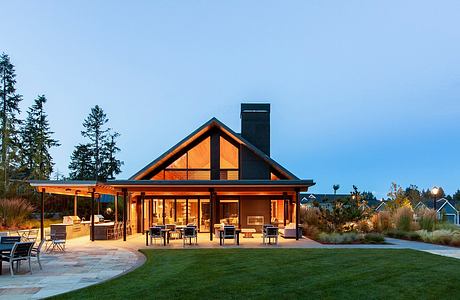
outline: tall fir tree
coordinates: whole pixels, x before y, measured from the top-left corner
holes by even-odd
[[[17,153],[19,142],[19,128],[21,121],[16,117],[20,113],[19,104],[22,99],[21,95],[16,93],[15,83],[16,85],[16,76],[14,66],[11,62],[9,56],[4,53],[0,57],[0,106],[1,148],[1,171],[2,183],[0,193],[4,195],[8,192],[9,179],[19,165],[19,161]]]
[[[53,133],[50,129],[49,121],[44,110],[44,105],[47,101],[45,95],[39,95],[35,100],[34,104],[28,109],[27,116],[21,131],[21,160],[22,164],[20,169],[22,177],[26,179],[49,179],[53,171],[53,161],[49,151],[53,147],[61,146],[58,141],[52,138]]]
[[[85,180],[92,179],[94,174],[93,171],[92,152],[88,144],[78,144],[75,148],[71,156],[71,161],[69,165],[70,172],[68,177],[73,180]]]
[[[116,154],[120,151],[116,144],[116,140],[119,135],[106,126],[109,120],[101,107],[96,105],[90,113],[83,123],[84,130],[80,133],[90,141],[86,144],[77,146],[72,156],[69,168],[71,170],[70,177],[74,179],[86,179],[99,180],[103,181],[108,179],[112,179],[121,172],[121,168],[122,162],[116,158]],[[82,158],[83,153],[89,156],[91,160],[92,172],[88,175],[86,161]],[[77,174],[81,178],[76,178]]]

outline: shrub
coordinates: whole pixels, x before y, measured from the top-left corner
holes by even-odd
[[[381,211],[381,212],[374,214],[371,220],[373,226],[372,226],[374,231],[380,232],[387,231],[391,229],[391,217],[390,212],[386,211]]]
[[[354,242],[360,240],[362,237],[362,235],[358,235],[358,234],[354,232],[340,233],[329,233],[321,232],[318,237],[320,241],[324,243],[339,244],[345,244]]]
[[[422,209],[417,213],[418,215],[418,223],[421,229],[429,231],[433,231],[434,229],[436,217],[436,211],[432,209]]]
[[[438,230],[442,230],[442,229],[446,230],[455,231],[459,231],[460,233],[460,227],[454,224],[447,222],[439,222],[435,224],[435,229]]]
[[[368,243],[383,243],[384,241],[384,236],[382,234],[378,233],[368,233],[364,235],[364,240]]]
[[[372,223],[367,220],[361,220],[356,225],[356,229],[359,231],[357,232],[368,233],[372,230]]]
[[[319,229],[316,226],[305,224],[304,223],[302,228],[303,230],[303,235],[314,239],[318,238],[319,233],[320,233]]]
[[[406,231],[395,229],[394,229],[387,232],[387,236],[400,239],[404,239],[417,241],[420,240],[420,236],[418,232]]]
[[[301,222],[304,224],[311,225],[316,227],[320,227],[321,223],[321,213],[319,209],[315,207],[311,208],[307,207],[306,208],[302,208],[301,213]]]
[[[30,203],[24,199],[18,198],[14,198],[10,199],[0,199],[0,221],[2,226],[9,228],[16,228],[23,223],[24,223],[34,209]]]
[[[393,216],[393,218],[396,229],[403,231],[410,231],[411,229],[412,222],[413,218],[413,212],[411,208],[406,206],[402,206],[404,207],[399,207],[395,212]]]
[[[454,232],[454,233],[451,240],[450,245],[453,246],[459,247],[460,245],[460,233],[456,232]]]
[[[453,233],[452,231],[442,229],[444,230],[436,230],[432,232],[432,243],[440,244],[445,245],[449,245],[452,239]]]

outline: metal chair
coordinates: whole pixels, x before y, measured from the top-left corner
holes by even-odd
[[[183,241],[183,246],[184,248],[187,240],[187,239],[189,240],[189,244],[191,244],[193,238],[194,240],[195,238],[195,245],[197,245],[197,231],[195,226],[188,226],[184,228],[183,229],[182,237]]]
[[[53,251],[56,249],[60,251],[65,252],[66,237],[66,233],[64,232],[56,232],[51,234],[51,250],[49,251]]]
[[[1,260],[9,263],[10,272],[11,276],[14,276],[13,264],[16,262],[16,271],[20,270],[19,269],[19,266],[21,261],[28,260],[29,268],[30,273],[32,273],[31,264],[31,258],[30,254],[34,243],[32,242],[16,242],[13,247],[10,253],[11,254],[4,254],[1,256]]]
[[[236,243],[236,230],[234,226],[224,226],[222,236],[222,245],[225,245],[225,239],[234,239],[234,243]]]
[[[39,231],[39,229],[30,229],[27,238],[26,236],[27,241],[33,242],[35,243],[37,239]]]
[[[42,250],[42,248],[46,242],[46,241],[44,238],[43,241],[42,239],[37,247],[32,247],[30,255],[32,257],[36,257],[39,265],[40,270],[42,270],[42,266],[41,264],[40,257]]]
[[[160,241],[162,240],[162,236],[161,229],[163,228],[159,227],[151,227],[150,229],[149,227],[150,241],[150,245],[152,245],[152,240],[155,241],[156,239],[160,239]]]
[[[271,226],[273,227],[268,227],[264,228],[263,238],[263,242],[264,246],[266,243],[266,239],[268,239],[268,243],[271,244],[271,240],[272,238],[275,239],[275,243],[277,246],[278,242],[278,227]]]

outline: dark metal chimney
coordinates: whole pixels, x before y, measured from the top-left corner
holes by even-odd
[[[266,103],[241,103],[241,134],[243,138],[247,140],[259,149],[269,156],[270,156],[270,104]]]

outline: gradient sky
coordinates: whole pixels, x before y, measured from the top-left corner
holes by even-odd
[[[0,35],[0,50],[9,54],[17,70],[18,91],[25,96],[21,106],[24,113],[37,94],[45,93],[48,99],[47,108],[52,128],[63,146],[53,152],[57,168],[65,175],[73,147],[83,140],[80,135],[83,120],[93,105],[100,104],[110,117],[110,126],[120,132],[120,157],[125,163],[120,179],[127,178],[212,117],[216,117],[239,133],[240,129],[240,102],[270,102],[272,106],[272,157],[301,178],[316,180],[313,192],[332,192],[332,184],[341,184],[340,192],[349,193],[352,184],[375,193],[379,198],[386,195],[392,180],[404,186],[415,184],[422,188],[440,185],[450,194],[460,187],[460,1],[392,1],[176,1],[53,1],[1,1],[3,31]]]

